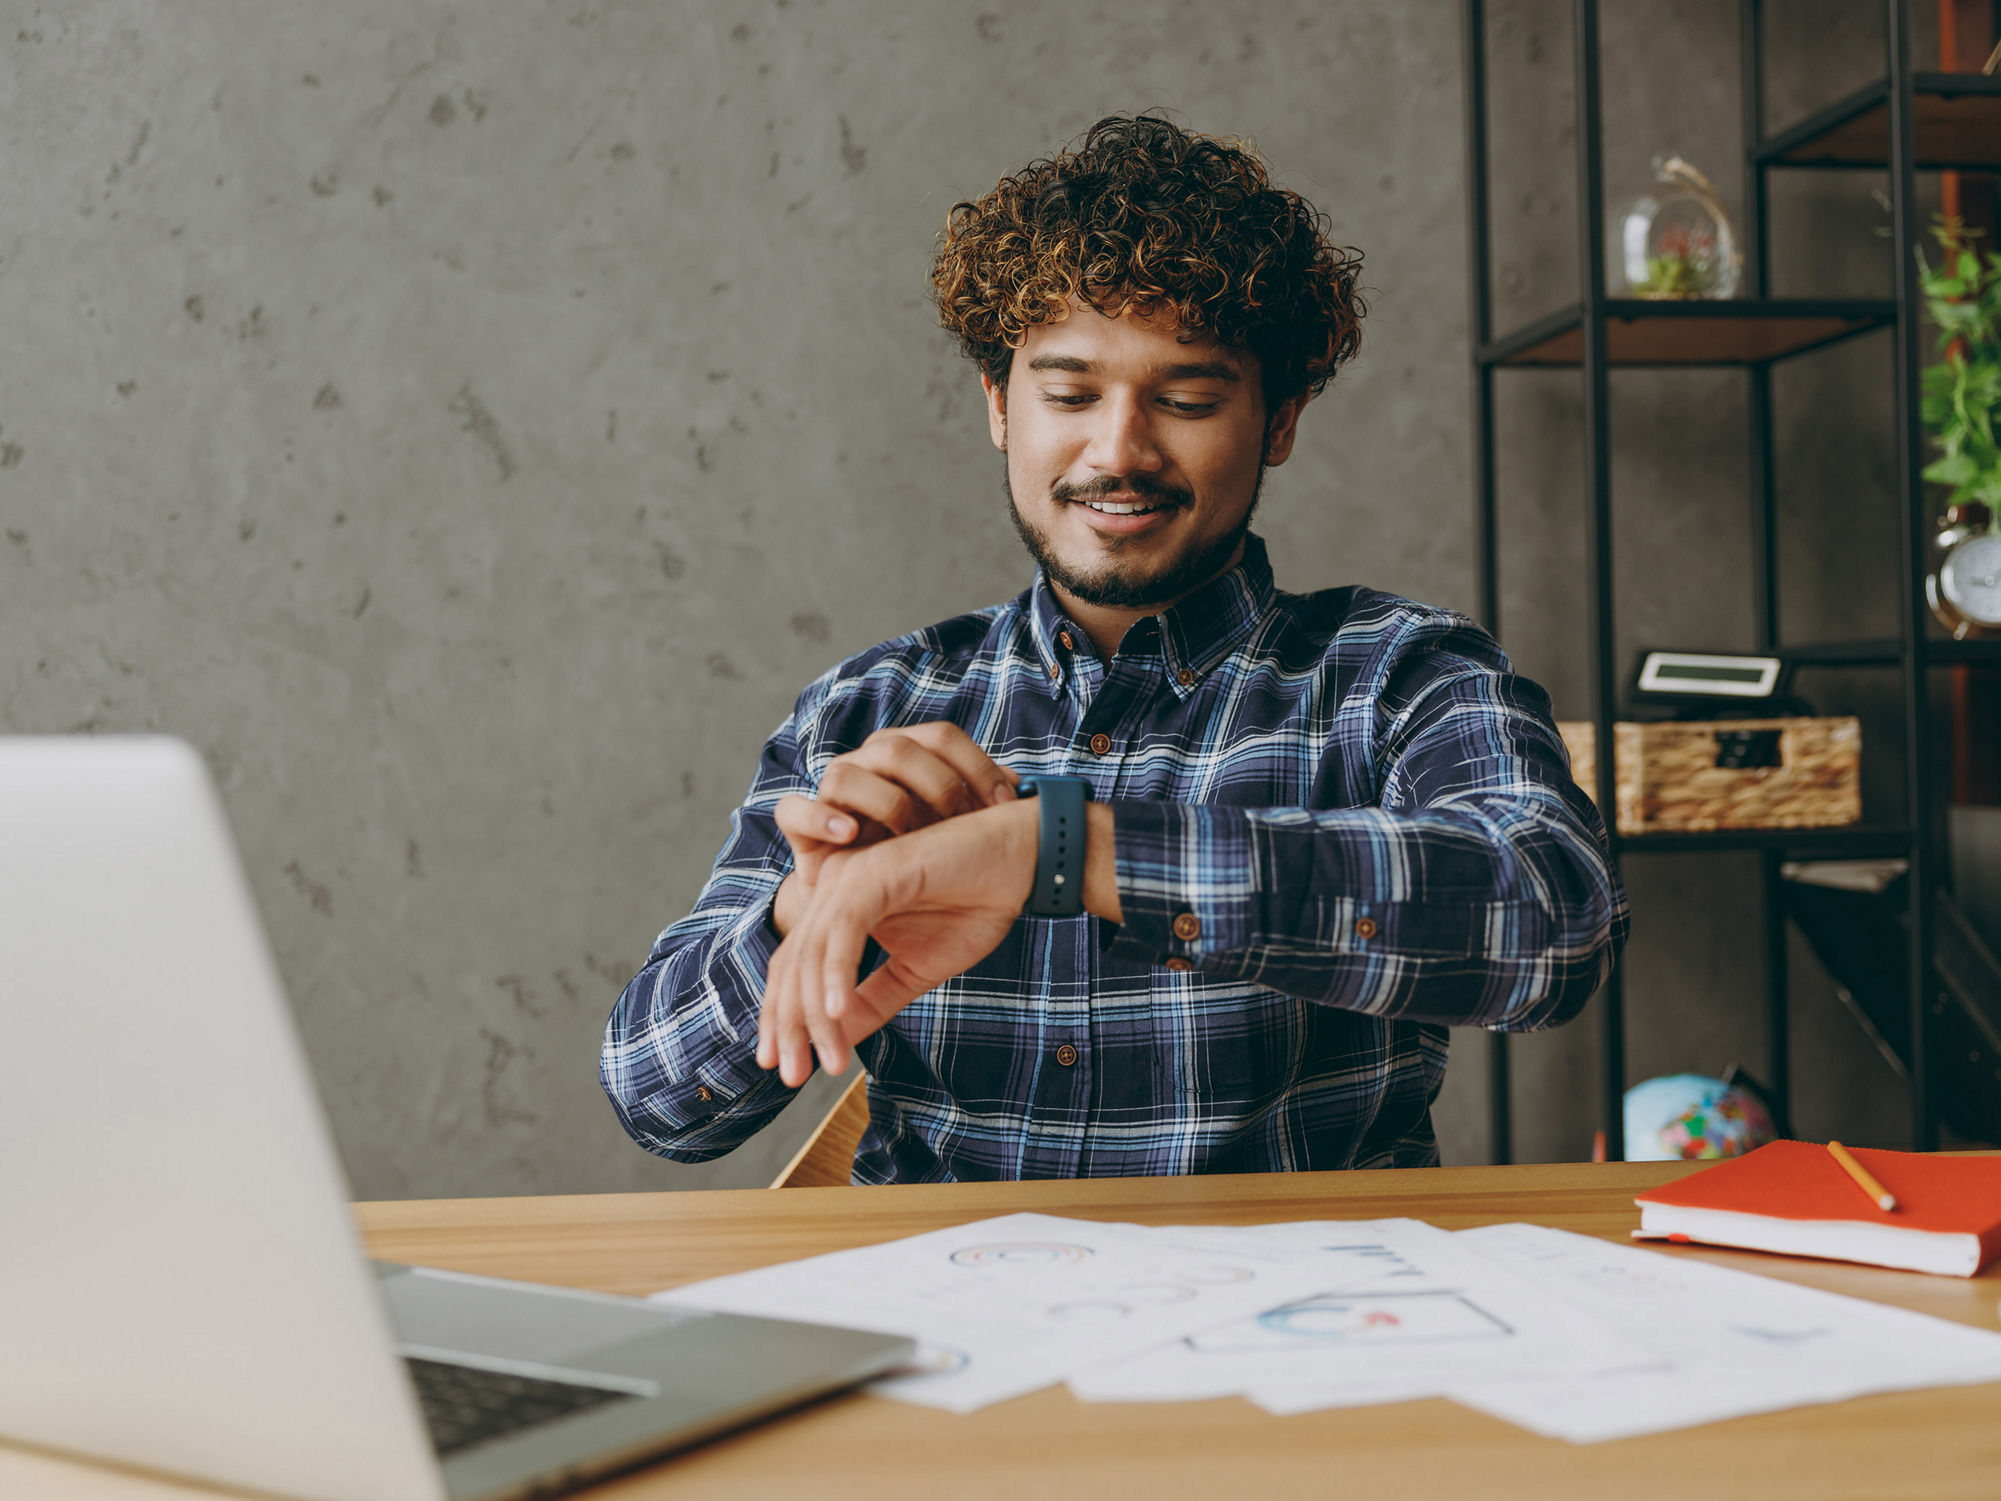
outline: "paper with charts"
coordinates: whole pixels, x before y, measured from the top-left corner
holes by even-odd
[[[1454,1235],[1422,1222],[1325,1222],[1181,1230],[1179,1244],[1221,1255],[1231,1246],[1282,1259],[1310,1272],[1311,1293],[1204,1330],[1125,1362],[1101,1365],[1070,1377],[1072,1392],[1086,1400],[1179,1400],[1274,1391],[1313,1391],[1319,1406],[1376,1403],[1443,1394],[1451,1383],[1481,1376],[1502,1380],[1624,1369],[1655,1363],[1651,1350],[1619,1335],[1590,1313],[1460,1243]]]
[[[910,1335],[920,1342],[918,1369],[874,1387],[882,1394],[963,1412],[1111,1365],[1113,1385],[1090,1394],[1145,1399],[1224,1394],[1278,1368],[1325,1385],[1338,1373],[1384,1387],[1391,1379],[1419,1378],[1434,1392],[1449,1372],[1574,1371],[1646,1358],[1603,1327],[1511,1275],[1457,1253],[1449,1234],[1414,1220],[1339,1222],[1237,1229],[1146,1227],[1019,1214],[681,1287],[656,1296],[664,1301],[716,1310],[844,1324]]]
[[[656,1298],[689,1306],[907,1333],[920,1343],[917,1365],[873,1386],[881,1394],[963,1413],[1064,1380],[1083,1400],[1164,1401],[1240,1395],[1277,1414],[1442,1396],[1551,1437],[1588,1443],[1887,1390],[2001,1380],[2001,1334],[1666,1254],[1520,1223],[1452,1233],[1409,1219],[1220,1227],[1147,1227],[1018,1214],[676,1288]]]
[[[912,1336],[920,1345],[917,1369],[873,1386],[880,1394],[963,1412],[1062,1381],[1081,1370],[1236,1320],[1315,1292],[1322,1273],[1294,1256],[1249,1242],[1185,1240],[1172,1231],[1029,1214],[1018,1214],[683,1286],[655,1296],[660,1301],[715,1310],[847,1325]]]
[[[1591,1377],[1454,1386],[1450,1394],[1463,1403],[1541,1433],[1580,1442],[1611,1439],[1878,1392],[2001,1380],[2001,1333],[1709,1264],[1537,1226],[1511,1223],[1461,1232],[1453,1238],[1573,1302],[1658,1354],[1656,1368]],[[1261,1405],[1283,1412],[1311,1403],[1306,1393],[1273,1386],[1255,1394]]]

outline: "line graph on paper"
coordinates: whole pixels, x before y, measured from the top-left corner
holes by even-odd
[[[1504,1321],[1462,1293],[1365,1293],[1309,1297],[1265,1311],[1255,1321],[1256,1342],[1245,1328],[1236,1332],[1244,1339],[1232,1349],[1244,1349],[1253,1343],[1276,1345],[1306,1341],[1378,1345],[1419,1345],[1467,1339],[1505,1339],[1516,1332]]]
[[[1515,1332],[1508,1322],[1456,1287],[1423,1287],[1429,1273],[1394,1249],[1374,1242],[1320,1246],[1321,1268],[1328,1273],[1328,1291],[1281,1304],[1250,1319],[1187,1338],[1186,1347],[1198,1354],[1243,1354],[1344,1346],[1406,1347],[1420,1344],[1505,1339]]]
[[[1343,1289],[1398,1279],[1426,1279],[1429,1273],[1393,1248],[1373,1243],[1321,1245],[1317,1250],[1321,1256],[1331,1259],[1320,1263],[1328,1271],[1330,1287]]]

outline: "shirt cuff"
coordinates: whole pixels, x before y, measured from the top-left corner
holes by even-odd
[[[781,941],[772,921],[773,903],[767,903],[761,910],[744,916],[735,934],[728,939],[726,965],[733,983],[718,990],[728,1042],[710,1052],[677,1094],[686,1119],[676,1124],[691,1126],[718,1117],[779,1081],[777,1073],[760,1068],[755,1060],[755,1039],[764,981],[770,961]]]
[[[1180,969],[1222,967],[1225,961],[1238,961],[1254,942],[1259,899],[1249,819],[1245,810],[1229,806],[1191,805],[1157,801],[1113,801],[1116,878],[1123,920],[1107,951],[1121,958]]]

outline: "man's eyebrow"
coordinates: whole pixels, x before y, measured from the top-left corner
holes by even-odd
[[[1156,369],[1156,378],[1171,380],[1193,380],[1212,379],[1236,383],[1242,378],[1231,364],[1219,360],[1178,363]],[[1082,374],[1094,373],[1095,367],[1090,361],[1072,355],[1046,354],[1032,359],[1027,366],[1032,371],[1059,371]]]
[[[1234,367],[1224,361],[1206,361],[1174,364],[1166,367],[1159,372],[1162,378],[1173,380],[1196,380],[1209,379],[1226,381],[1234,383],[1240,381],[1240,375]]]

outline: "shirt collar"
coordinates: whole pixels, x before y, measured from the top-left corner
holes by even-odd
[[[1160,625],[1169,686],[1178,698],[1187,699],[1205,676],[1242,643],[1274,601],[1275,587],[1265,544],[1254,534],[1246,533],[1241,562],[1154,618]],[[1030,598],[1029,624],[1046,691],[1055,696],[1071,669],[1073,650],[1062,647],[1061,636],[1068,631],[1075,641],[1082,632],[1067,616],[1043,573],[1039,571]]]

